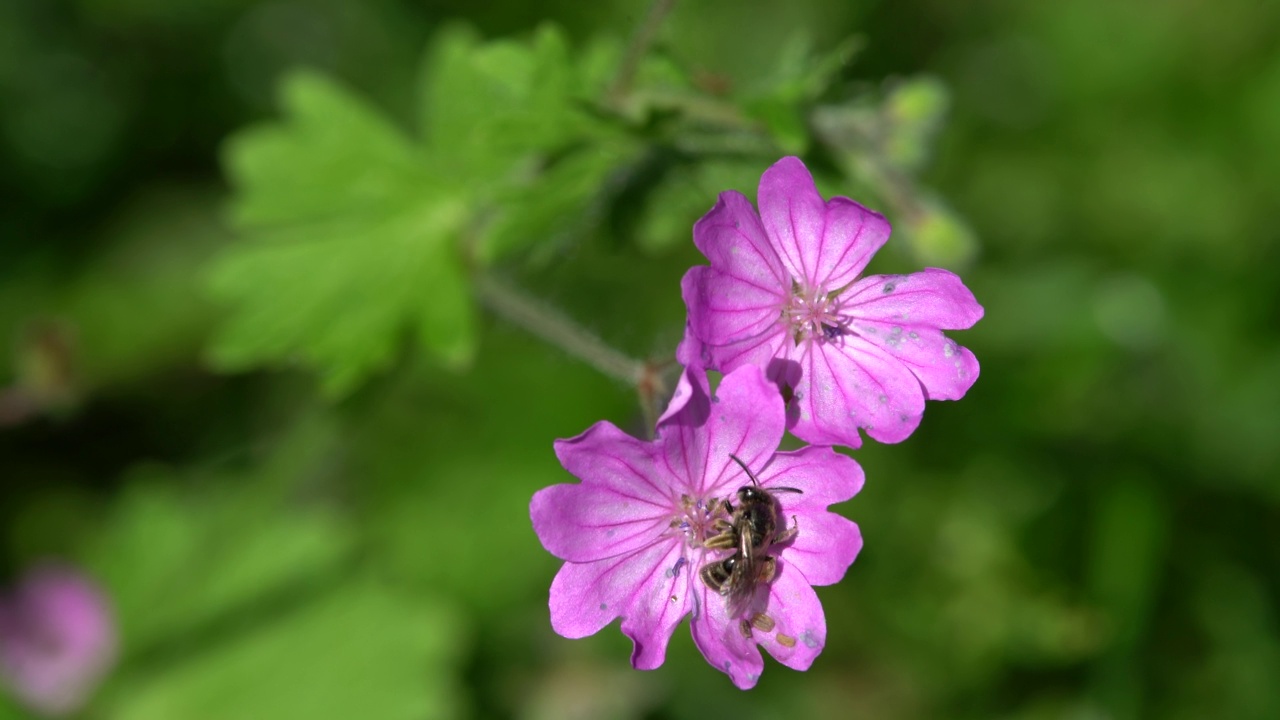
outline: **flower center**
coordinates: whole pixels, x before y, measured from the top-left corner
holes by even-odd
[[[840,314],[842,304],[838,296],[844,288],[830,293],[821,287],[811,288],[793,280],[793,290],[791,295],[782,307],[782,317],[797,345],[804,341],[812,341],[825,342],[830,341],[846,333],[845,321]]]
[[[673,517],[670,527],[672,531],[682,536],[686,545],[691,548],[703,548],[707,539],[721,534],[730,519],[723,502],[718,499],[705,500],[700,498],[694,498],[686,494],[680,497],[680,513]]]

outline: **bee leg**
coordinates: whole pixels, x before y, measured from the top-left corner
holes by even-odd
[[[794,538],[798,533],[798,519],[793,514],[792,518],[793,522],[792,526],[776,536],[773,541],[775,543],[784,543]]]
[[[768,583],[773,580],[776,574],[776,559],[772,557],[766,557],[761,560],[756,579],[762,583]]]
[[[699,572],[699,577],[709,588],[718,592],[722,592],[724,588],[724,584],[721,579],[715,573],[715,569],[716,563],[709,563],[701,568]]]
[[[736,539],[732,524],[723,520],[718,520],[711,527],[717,533],[709,537],[703,542],[704,547],[711,548],[733,548],[736,542]]]

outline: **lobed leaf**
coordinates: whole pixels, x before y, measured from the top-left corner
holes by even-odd
[[[211,291],[233,309],[208,351],[214,366],[231,371],[264,366],[300,365],[319,371],[326,393],[339,397],[393,361],[406,330],[412,330],[430,358],[449,367],[468,364],[475,347],[474,308],[459,248],[464,236],[471,245],[468,259],[484,264],[568,232],[586,219],[610,172],[631,158],[636,147],[624,133],[588,113],[581,96],[599,89],[599,58],[575,68],[562,33],[546,25],[529,41],[481,42],[473,32],[457,26],[442,31],[428,54],[421,79],[420,139],[410,138],[367,103],[331,81],[305,71],[287,77],[282,86],[283,118],[239,133],[228,141],[224,161],[236,194],[230,215],[246,238],[215,261],[210,276]]]
[[[286,119],[236,135],[227,145],[226,166],[237,191],[232,221],[250,237],[223,254],[214,265],[210,278],[212,292],[235,309],[215,339],[210,354],[215,365],[229,371],[294,361],[320,371],[325,391],[338,396],[392,360],[402,331],[412,326],[431,357],[454,366],[468,361],[474,345],[471,302],[455,244],[466,216],[466,189],[450,185],[419,147],[359,99],[326,79],[306,73],[289,77],[282,86]]]

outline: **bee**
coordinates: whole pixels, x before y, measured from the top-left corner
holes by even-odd
[[[700,572],[700,577],[709,588],[726,598],[728,614],[732,618],[740,618],[744,616],[756,594],[756,589],[771,582],[776,572],[776,559],[765,555],[753,561],[746,560],[739,551],[734,554],[724,559],[704,565]]]
[[[735,553],[728,558],[705,565],[700,571],[700,577],[708,587],[727,598],[729,614],[733,618],[743,615],[754,596],[757,586],[770,583],[776,573],[776,559],[766,554],[772,545],[793,539],[799,529],[793,526],[778,533],[778,521],[781,514],[780,505],[773,493],[791,492],[800,493],[800,489],[785,487],[764,489],[750,469],[737,456],[729,455],[747,474],[753,484],[739,488],[736,494],[737,508],[728,500],[721,501],[730,519],[718,521],[715,527],[718,532],[703,543],[707,548],[720,549],[735,548]]]
[[[736,494],[738,505],[736,509],[729,500],[720,501],[731,519],[718,521],[714,527],[718,532],[703,543],[708,548],[724,549],[736,547],[743,556],[749,560],[762,555],[773,544],[785,542],[797,534],[797,527],[788,528],[778,533],[778,519],[781,514],[780,505],[773,493],[803,493],[799,489],[787,487],[763,488],[756,477],[743,461],[734,455],[729,455],[746,473],[753,484],[739,488]]]

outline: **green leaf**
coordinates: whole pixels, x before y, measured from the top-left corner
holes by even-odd
[[[771,96],[799,102],[811,101],[822,95],[836,78],[841,70],[850,63],[860,48],[862,42],[856,37],[848,37],[826,53],[814,53],[811,40],[807,34],[795,33],[788,38],[774,66],[774,72],[763,80],[759,89],[751,94],[758,96]]]
[[[474,307],[458,246],[467,238],[467,261],[486,265],[516,251],[570,233],[598,199],[608,174],[635,154],[635,145],[621,128],[592,115],[584,98],[600,88],[600,52],[575,67],[562,33],[546,25],[529,40],[483,43],[465,27],[448,28],[438,35],[423,65],[418,123],[423,137],[414,141],[355,96],[322,78],[304,73],[288,77],[283,86],[284,119],[234,135],[226,147],[226,169],[237,192],[232,219],[248,238],[217,260],[210,276],[212,292],[234,308],[208,353],[215,366],[227,370],[297,364],[320,371],[326,393],[339,397],[394,360],[404,331],[413,330],[430,358],[451,368],[469,364],[475,350]]]
[[[214,341],[210,357],[220,369],[239,370],[262,364],[300,363],[321,371],[325,391],[338,396],[391,361],[403,330],[412,326],[430,355],[450,366],[467,362],[474,348],[471,301],[455,245],[467,212],[465,190],[440,175],[420,148],[354,96],[324,78],[304,73],[287,78],[283,87],[286,120],[240,133],[229,141],[224,160],[237,192],[233,220],[249,237],[217,260],[211,275],[211,290],[235,309]]]
[[[814,54],[808,35],[795,34],[788,39],[775,65],[774,72],[748,91],[743,101],[743,107],[749,116],[763,123],[781,150],[786,153],[801,154],[807,150],[810,140],[810,135],[805,118],[808,105],[824,93],[844,66],[848,64],[859,47],[856,38],[847,39],[825,54]]]
[[[602,65],[609,48],[598,48],[575,64],[563,35],[554,27],[546,24],[527,42],[505,40],[482,44],[465,26],[443,30],[428,53],[423,72],[420,120],[434,161],[455,177],[476,187],[476,201],[494,218],[480,233],[476,259],[486,264],[533,245],[547,246],[589,224],[592,203],[596,201],[609,173],[633,158],[637,145],[617,127],[606,124],[588,111],[588,100],[602,91]]]
[[[459,692],[450,670],[463,638],[458,616],[441,606],[401,597],[365,581],[330,593],[312,604],[143,681],[121,690],[106,716],[118,720],[222,720],[226,718],[269,718],[273,720],[306,720],[376,718],[413,720],[456,717],[461,714]]]
[[[606,187],[611,173],[634,158],[641,148],[638,143],[619,137],[580,148],[557,161],[527,183],[509,185],[496,200],[497,218],[484,234],[480,244],[481,259],[490,262],[535,243],[546,251],[564,245],[564,240],[585,232],[602,215],[601,198],[602,188]]]
[[[423,76],[420,121],[435,161],[450,173],[467,180],[492,180],[512,171],[513,159],[533,151],[555,149],[582,130],[582,115],[570,102],[575,86],[566,40],[554,26],[546,25],[539,29],[530,43],[508,40],[482,44],[472,31],[464,27],[452,27],[441,32],[427,56]]]

